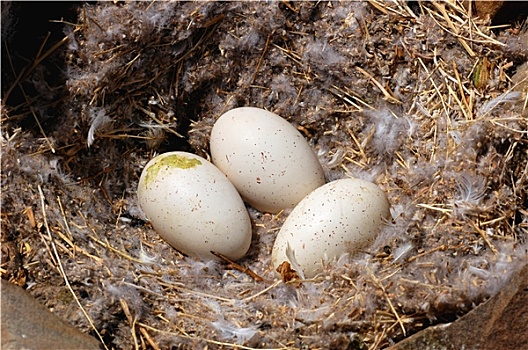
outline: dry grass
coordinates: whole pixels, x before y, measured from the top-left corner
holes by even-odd
[[[493,33],[486,22],[473,17],[457,2],[420,2],[412,8],[404,1],[384,2],[372,0],[367,3],[282,3],[265,8],[258,3],[231,3],[229,11],[212,3],[180,4],[163,3],[99,4],[83,8],[69,35],[52,50],[75,37],[77,50],[67,49],[68,91],[61,102],[65,118],[42,126],[37,112],[46,109],[27,96],[25,106],[2,106],[2,276],[27,287],[37,297],[83,329],[100,338],[106,349],[161,349],[165,348],[272,349],[326,348],[381,349],[429,325],[457,317],[495,293],[515,267],[528,258],[528,122],[526,116],[526,77],[512,84],[512,61],[499,34]],[[359,256],[342,258],[316,279],[286,283],[276,279],[269,260],[273,238],[288,213],[272,215],[249,209],[254,223],[254,240],[248,256],[242,262],[214,262],[189,260],[160,240],[138,210],[134,191],[141,168],[155,152],[179,148],[207,156],[209,131],[217,117],[230,108],[246,104],[271,109],[291,121],[312,143],[330,180],[351,175],[377,182],[386,192],[392,205],[393,222],[387,225],[371,248]],[[25,81],[52,51],[38,55],[3,97]],[[118,14],[128,37],[102,21]],[[26,131],[17,124],[29,112],[38,128]],[[144,18],[151,11],[160,15],[158,28]],[[515,56],[528,58],[526,48]],[[512,35],[510,29],[501,29],[501,35]],[[262,14],[261,20],[254,19],[255,10]],[[14,243],[15,251],[3,250]]]

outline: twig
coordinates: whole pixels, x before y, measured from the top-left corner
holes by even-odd
[[[274,29],[268,36],[266,41],[265,46],[257,64],[255,71],[253,75],[249,84],[247,85],[251,85],[253,84],[255,80],[263,60],[266,53],[268,49],[271,38],[274,33]]]
[[[237,263],[233,261],[224,255],[220,253],[214,251],[210,251],[211,253],[219,258],[224,261],[228,263],[228,268],[231,268],[239,271],[243,273],[245,273],[254,279],[255,281],[260,282],[264,281],[264,279],[258,275],[248,267],[246,266],[244,267]]]

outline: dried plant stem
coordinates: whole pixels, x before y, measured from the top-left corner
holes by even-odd
[[[242,300],[246,302],[256,298],[259,296],[264,294],[281,284],[283,282],[280,280],[278,280],[272,284],[261,291],[255,294],[244,299]]]
[[[476,55],[475,53],[467,43],[465,39],[461,37],[458,33],[458,30],[453,23],[450,18],[445,8],[445,5],[441,3],[435,2],[431,2],[442,15],[447,24],[452,31],[451,35],[452,34],[455,35],[461,44],[467,52],[471,57],[475,57]],[[434,16],[431,16],[432,18],[436,20]],[[441,24],[437,22],[440,26],[442,26]]]
[[[137,350],[139,350],[139,346],[136,333],[135,326],[137,319],[135,315],[134,318],[131,314],[130,309],[128,305],[124,299],[120,298],[119,301],[123,311],[130,325],[131,330],[131,334],[134,342],[135,348]]]
[[[79,307],[92,328],[95,332],[106,350],[109,350],[104,342],[103,338],[95,326],[93,321],[83,307],[70,284],[67,276],[65,272],[62,264],[51,233],[47,219],[45,203],[45,198],[42,189],[40,185],[38,185],[38,189],[40,197],[42,211],[45,228],[56,259],[59,270],[64,280],[66,285]]]
[[[157,345],[152,339],[145,328],[141,327],[139,329],[141,333],[151,347],[155,350],[161,350]]]
[[[218,300],[232,304],[236,302],[232,299],[230,299],[214,295],[196,291],[188,289],[176,284],[163,282],[161,279],[158,279],[160,285],[175,289],[184,292],[191,294],[193,294],[204,297],[213,299]]]
[[[411,262],[419,258],[437,251],[443,251],[449,248],[445,245],[441,245],[424,252],[411,257],[407,260],[407,262]]]
[[[201,337],[194,337],[190,335],[186,332],[180,328],[177,329],[182,333],[178,333],[167,331],[161,330],[145,324],[138,322],[137,324],[146,329],[156,332],[183,338],[190,339],[195,339],[204,341],[210,344],[224,346],[235,349],[250,350],[294,350],[298,349],[297,347],[293,348],[293,347],[284,346],[279,348],[255,348],[236,344],[221,342]]]
[[[126,253],[119,250],[119,249],[112,247],[108,241],[104,242],[100,240],[93,235],[88,234],[88,238],[89,237],[95,242],[115,253],[116,253],[125,258],[129,260],[138,263],[142,264],[146,263],[142,261],[133,257]]]
[[[392,302],[385,288],[379,279],[374,276],[374,274],[371,275],[373,281],[374,281],[377,286],[382,292],[389,305],[390,308],[402,330],[404,336],[406,336],[406,330],[403,323]]]
[[[224,261],[228,263],[228,268],[231,268],[239,271],[243,273],[245,273],[254,279],[255,281],[260,282],[265,281],[262,277],[258,275],[248,267],[246,265],[245,267],[233,261],[224,255],[220,253],[213,251],[211,251],[211,253]]]
[[[496,255],[498,254],[498,252],[495,247],[494,247],[486,236],[486,232],[478,227],[474,222],[470,222],[471,226],[476,230],[483,239],[488,247],[490,248],[492,252]]]
[[[271,38],[274,33],[274,31],[273,31],[268,34],[264,48],[262,53],[257,63],[257,65],[255,69],[255,71],[248,85],[252,85],[254,82],[256,78],[261,65],[264,58],[266,54],[267,53]]]
[[[48,38],[50,34],[48,33],[41,46],[35,58],[32,63],[27,66],[20,72],[15,80],[5,93],[3,97],[4,101],[7,101],[13,89],[25,80],[38,65],[42,63],[46,58],[54,52],[61,46],[68,41],[69,38],[67,36],[55,44],[43,54],[41,55],[43,47]],[[6,52],[10,52],[9,51],[6,47]],[[11,58],[10,61],[11,64]]]
[[[380,83],[369,73],[360,67],[356,67],[356,69],[368,78],[369,78],[372,83],[383,93],[384,97],[384,99],[391,103],[396,104],[401,104],[402,102],[396,98],[392,92],[388,90]]]

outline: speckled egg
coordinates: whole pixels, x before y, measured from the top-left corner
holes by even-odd
[[[249,248],[251,240],[251,225],[249,215],[241,198],[235,188],[221,171],[204,158],[185,152],[170,152],[159,155],[147,163],[141,175],[138,188],[138,199],[142,209],[159,235],[175,248],[187,255],[204,258],[217,258],[210,251],[218,252],[234,260],[242,258]]]
[[[210,148],[213,163],[224,173],[234,185],[242,196],[249,204],[260,211],[274,213],[287,208],[292,208],[310,192],[325,183],[324,173],[317,157],[307,142],[297,129],[286,120],[275,114],[262,109],[250,107],[241,107],[229,111],[222,115],[213,126],[210,139]]]
[[[331,182],[313,191],[296,206],[287,218],[278,234],[272,250],[272,262],[275,270],[284,262],[288,262],[299,275],[305,278],[312,278],[322,270],[323,262],[327,262],[337,258],[344,253],[354,253],[368,246],[375,238],[379,232],[384,221],[390,217],[389,203],[383,191],[376,185],[370,182],[358,179],[348,178]]]

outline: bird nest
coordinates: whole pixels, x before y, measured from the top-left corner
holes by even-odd
[[[253,349],[384,348],[430,325],[454,320],[497,292],[528,254],[528,135],[526,30],[519,25],[492,27],[457,2],[369,2],[104,2],[80,6],[76,22],[63,22],[66,37],[48,50],[42,50],[10,86],[2,86],[2,277],[26,287],[37,298],[79,328],[100,339],[106,349]],[[226,110],[242,106],[255,106],[275,112],[291,122],[308,140],[323,166],[328,181],[351,176],[375,182],[385,191],[391,204],[392,218],[369,248],[355,256],[343,256],[313,280],[284,282],[276,277],[271,265],[271,246],[288,212],[273,215],[248,208],[253,222],[253,241],[247,256],[238,262],[199,260],[186,257],[160,239],[137,207],[136,187],[143,166],[157,153],[182,149],[208,158],[209,133],[215,120]],[[31,85],[38,99],[26,94],[22,104],[9,103],[9,96]],[[51,83],[45,69],[59,59],[62,74]]]

